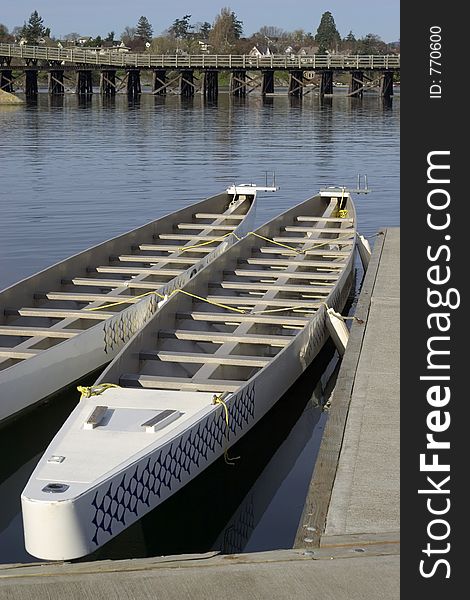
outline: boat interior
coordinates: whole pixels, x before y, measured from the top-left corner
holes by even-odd
[[[170,299],[124,349],[96,382],[112,382],[122,387],[164,389],[221,393],[233,392],[276,357],[305,326],[332,291],[348,262],[355,243],[354,209],[349,201],[342,217],[338,217],[338,199],[317,196],[282,215],[233,246],[202,271],[175,297]]]
[[[143,295],[157,290],[201,260],[225,240],[241,223],[253,205],[254,196],[247,195],[236,197],[223,193],[198,203],[101,244],[61,262],[0,292],[0,371],[30,358],[104,321],[139,301]],[[196,244],[205,244],[192,249]]]

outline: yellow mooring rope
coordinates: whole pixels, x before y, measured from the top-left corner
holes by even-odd
[[[219,404],[223,407],[225,412],[226,432],[226,447],[224,451],[224,457],[225,463],[231,466],[235,466],[235,460],[239,460],[241,456],[235,457],[229,457],[228,454],[229,425],[229,414],[227,405],[225,401],[219,396],[213,395],[213,404]]]
[[[239,242],[241,238],[240,238],[233,232],[228,232],[228,233],[210,240],[199,243],[194,245],[188,246],[178,247],[177,249],[181,252],[189,251],[193,249],[195,249],[202,246],[205,246],[218,241],[222,241],[231,235],[233,235]]]
[[[101,394],[105,391],[110,388],[120,388],[120,386],[116,384],[108,383],[103,383],[96,386],[88,386],[90,387],[82,386],[77,386],[77,390],[82,394],[80,399],[87,398]]]

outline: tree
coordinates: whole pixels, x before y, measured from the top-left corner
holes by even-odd
[[[31,14],[28,23],[25,22],[21,32],[22,36],[26,39],[28,43],[33,44],[38,44],[39,39],[50,34],[50,29],[44,27],[43,19],[40,16],[36,10]]]
[[[107,36],[106,35],[105,41],[109,42],[113,42],[114,40],[115,33],[114,31],[110,31]]]
[[[343,39],[342,48],[344,50],[348,52],[349,53],[355,53],[357,49],[357,44],[358,44],[357,40],[352,31],[350,31],[348,35]]]
[[[275,26],[262,26],[259,30],[259,35],[263,37],[267,37],[272,40],[276,40],[285,36],[285,32],[282,28]]]
[[[191,34],[191,30],[194,28],[188,23],[192,15],[186,15],[181,19],[176,19],[170,27],[168,31],[172,36],[178,39],[183,39],[188,38]]]
[[[363,38],[359,39],[357,44],[358,48],[357,50],[358,54],[366,54],[370,55],[377,54],[386,54],[388,51],[388,47],[386,43],[378,36],[374,34],[370,33]]]
[[[151,42],[153,35],[153,30],[152,26],[149,21],[145,16],[140,16],[135,32],[136,36],[140,38],[144,42]]]
[[[319,52],[323,53],[327,51],[336,50],[338,45],[341,40],[339,32],[337,30],[334,19],[331,12],[327,11],[322,15],[320,23],[316,33],[315,40],[319,46]]]
[[[75,32],[71,32],[63,36],[63,40],[66,41],[75,42],[81,37],[79,33]]]
[[[86,47],[99,48],[102,46],[103,41],[100,35],[99,35],[95,38],[91,38],[84,43],[85,48]]]
[[[203,40],[207,40],[209,35],[212,28],[211,24],[207,21],[202,23],[200,22],[196,23],[194,27],[194,33],[196,37]]]
[[[0,42],[7,43],[12,42],[13,40],[13,36],[9,33],[8,29],[5,25],[0,23]]]
[[[238,19],[236,15],[229,7],[226,7],[221,10],[219,14],[215,19],[209,38],[209,41],[216,51],[223,52],[230,51],[236,40],[239,40],[243,32],[243,23]]]
[[[131,27],[127,25],[121,35],[121,38],[124,43],[129,46],[136,36],[136,28]]]

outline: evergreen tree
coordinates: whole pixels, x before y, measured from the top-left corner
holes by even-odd
[[[194,30],[195,33],[198,38],[206,40],[208,37],[210,33],[212,27],[210,23],[206,21],[207,22],[200,23],[200,22],[195,25]]]
[[[344,38],[342,46],[342,49],[347,51],[349,53],[356,53],[358,44],[357,40],[352,31],[350,31],[348,35]]]
[[[136,29],[136,36],[140,38],[143,42],[151,42],[153,35],[153,30],[152,26],[149,21],[145,16],[140,16]]]
[[[40,38],[50,34],[50,29],[44,27],[43,19],[40,16],[36,10],[31,14],[27,24],[26,21],[21,31],[21,35],[26,39],[28,43],[33,44],[37,44]]]
[[[334,19],[331,12],[327,11],[322,15],[320,23],[316,33],[315,40],[319,46],[319,52],[323,53],[327,51],[336,50],[338,44],[341,40],[340,35],[337,30]]]
[[[168,30],[171,35],[178,39],[184,39],[189,37],[193,28],[189,23],[191,15],[186,15],[181,19],[176,19],[173,23]]]

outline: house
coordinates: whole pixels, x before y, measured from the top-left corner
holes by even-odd
[[[121,40],[104,40],[101,45],[102,50],[114,52],[129,52],[130,48]]]
[[[201,53],[209,53],[210,51],[209,52],[210,45],[205,41],[198,40],[199,48],[199,49]]]
[[[307,56],[316,54],[319,50],[319,45],[313,44],[315,45],[301,47],[298,52],[297,54],[301,56]]]
[[[255,57],[260,57],[271,56],[272,54],[268,46],[255,45],[250,51],[247,55]]]

